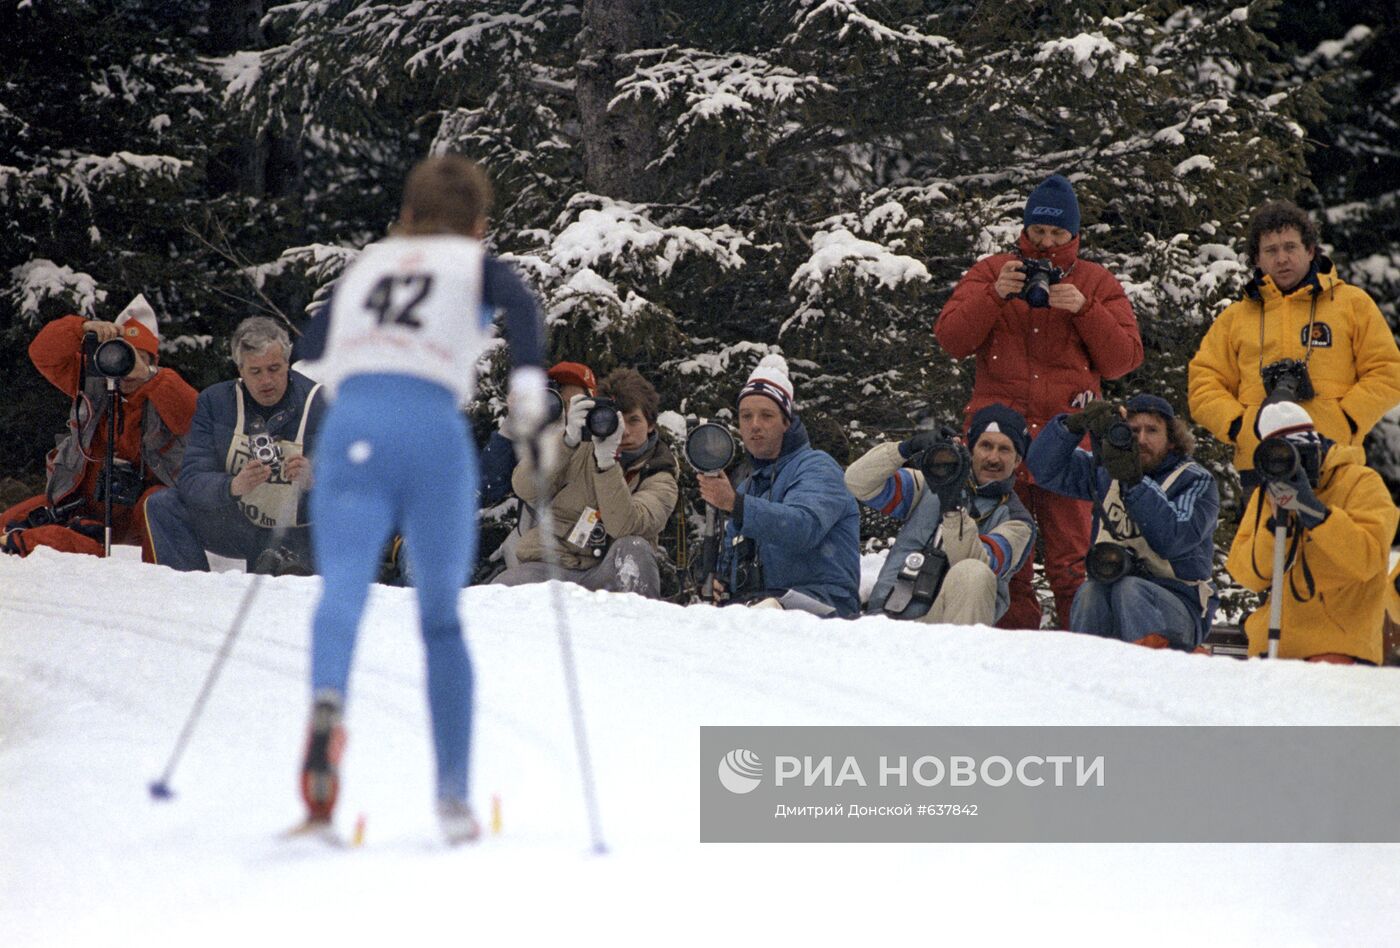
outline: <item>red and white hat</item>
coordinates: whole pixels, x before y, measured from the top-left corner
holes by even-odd
[[[134,348],[144,351],[153,357],[159,354],[160,336],[155,313],[143,294],[138,294],[113,321],[120,331],[120,337]]]
[[[1315,425],[1308,413],[1301,406],[1289,401],[1281,401],[1265,405],[1259,413],[1256,426],[1261,440],[1272,437],[1286,438],[1292,435],[1315,432]]]
[[[737,401],[741,402],[745,398],[752,395],[761,395],[774,401],[787,421],[792,422],[795,405],[794,388],[788,374],[788,365],[781,355],[771,354],[763,357],[739,392]]]

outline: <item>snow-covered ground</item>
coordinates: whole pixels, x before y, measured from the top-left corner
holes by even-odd
[[[27,945],[548,944],[891,943],[986,942],[1184,944],[1393,944],[1400,927],[1400,845],[699,845],[699,726],[729,724],[1400,724],[1400,671],[1225,660],[1157,652],[1066,634],[916,626],[873,618],[845,624],[796,615],[680,607],[566,588],[609,855],[591,856],[547,588],[481,588],[463,592],[479,695],[473,787],[480,811],[500,798],[501,830],[473,848],[449,849],[439,841],[431,810],[431,765],[413,591],[376,587],[361,640],[350,701],[341,822],[366,815],[365,845],[345,850],[276,838],[301,815],[295,783],[305,729],[308,620],[320,587],[317,579],[267,579],[173,783],[175,800],[154,804],[148,795],[251,578],[238,572],[182,576],[162,568],[40,551],[26,560],[0,556],[0,945]],[[1230,788],[1201,787],[1202,805]],[[1374,788],[1400,801],[1400,785]]]

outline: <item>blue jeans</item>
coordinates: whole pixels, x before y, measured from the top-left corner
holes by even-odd
[[[1197,619],[1180,596],[1161,585],[1140,577],[1128,576],[1108,585],[1089,578],[1075,595],[1070,618],[1070,631],[1089,633],[1131,642],[1153,633],[1164,635],[1174,647],[1191,648],[1198,644],[1199,626]]]
[[[369,588],[376,575],[383,546],[396,528],[403,534],[413,573],[426,656],[428,697],[436,757],[438,797],[466,801],[472,725],[474,680],[457,604],[475,555],[477,470],[474,446],[448,389],[412,376],[365,375],[348,378],[327,414],[317,440],[317,484],[311,495],[312,531],[316,559],[325,581],[312,624],[312,689],[346,693],[354,649]]]

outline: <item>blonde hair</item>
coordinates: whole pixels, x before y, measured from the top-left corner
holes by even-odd
[[[398,232],[407,235],[450,234],[474,235],[484,223],[492,204],[493,194],[488,176],[482,166],[460,155],[448,154],[424,159],[413,168],[406,179]]]

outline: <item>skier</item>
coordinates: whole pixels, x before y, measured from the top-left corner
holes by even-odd
[[[339,279],[332,299],[309,328],[300,353],[313,358],[323,346],[322,378],[336,393],[317,444],[318,472],[311,503],[314,554],[325,581],[313,622],[311,667],[313,708],[301,783],[310,826],[329,826],[339,790],[338,766],[345,741],[343,716],[352,655],[367,595],[384,544],[396,529],[403,535],[414,570],[427,663],[427,685],[437,766],[437,811],[444,834],[450,843],[472,842],[481,833],[467,797],[473,702],[473,671],[458,615],[458,594],[474,559],[477,461],[460,406],[472,397],[476,364],[491,334],[491,310],[502,308],[514,364],[510,380],[509,419],[517,444],[539,446],[538,436],[546,421],[546,381],[541,354],[541,316],[532,295],[508,266],[488,255],[483,244],[492,189],[483,169],[462,156],[446,154],[421,161],[408,175],[399,219],[391,236],[365,249]]]

